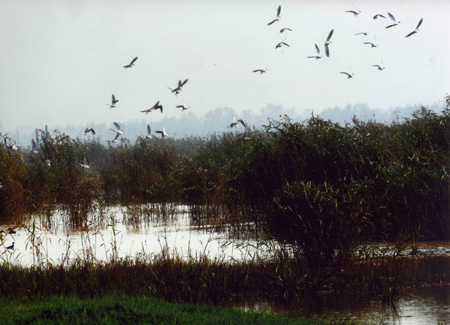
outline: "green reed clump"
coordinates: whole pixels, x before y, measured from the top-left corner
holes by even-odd
[[[178,192],[177,180],[174,176],[175,171],[183,152],[189,151],[184,148],[188,145],[169,139],[156,139],[146,140],[140,137],[134,146],[127,146],[113,147],[109,148],[106,164],[101,169],[100,174],[103,194],[105,201],[109,202],[134,203],[163,203],[175,201],[179,199]]]
[[[88,163],[92,163],[89,158],[90,154],[88,145],[78,140],[74,141],[62,134],[57,133],[55,137],[45,132],[41,132],[39,153],[29,154],[27,158],[27,168],[30,174],[26,185],[30,188],[33,195],[33,201],[38,210],[45,206],[56,207],[64,211],[68,214],[71,224],[75,226],[82,226],[87,219],[88,214],[94,209],[94,201],[99,198],[94,163],[89,169],[85,170],[80,166],[84,161],[84,157],[87,157]]]
[[[2,142],[0,145],[0,221],[6,221],[10,222],[19,221],[29,209],[30,199],[29,201],[30,194],[27,188],[24,184],[29,175],[21,154],[7,147],[12,145],[9,137],[0,133],[0,137]]]
[[[362,123],[354,118],[353,125],[342,126],[314,117],[304,123],[292,123],[288,118],[281,122],[272,122],[266,129],[267,138],[255,141],[250,149],[244,176],[235,180],[243,194],[266,219],[266,230],[276,238],[297,245],[299,254],[305,257],[310,256],[310,261],[327,260],[332,257],[340,258],[351,254],[354,246],[364,240],[411,240],[419,238],[444,239],[449,235],[449,220],[445,217],[449,212],[449,146],[450,118],[448,109],[440,115],[423,109],[411,119],[401,124],[385,125],[372,122]]]

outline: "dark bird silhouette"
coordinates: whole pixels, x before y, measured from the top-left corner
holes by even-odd
[[[371,45],[371,48],[374,48],[378,46],[378,44],[370,42],[364,42],[364,44]]]
[[[133,67],[135,62],[138,58],[139,57],[135,57],[128,65],[123,66],[125,69]]]
[[[111,106],[108,108],[113,108],[117,107],[114,105],[120,100],[116,100],[115,96],[114,95],[113,93],[112,95],[112,99],[111,104],[106,104]]]
[[[387,18],[383,15],[381,14],[377,14],[373,16],[373,18],[374,20],[380,18]]]
[[[84,132],[85,132],[85,135],[90,132],[94,135],[96,134],[95,130],[92,128],[86,128]]]
[[[290,46],[290,45],[284,42],[281,42],[276,45],[276,49],[278,49],[282,47],[283,46],[291,47]]]
[[[396,26],[401,23],[399,22],[401,21],[397,21],[394,16],[390,13],[388,13],[388,15],[390,18],[394,23],[385,27],[386,29],[389,28]]]
[[[176,108],[180,108],[183,110],[181,111],[188,110],[189,109],[189,105],[188,107],[187,105],[183,103],[182,105],[177,105]]]
[[[163,110],[163,106],[160,103],[160,101],[157,101],[152,107],[146,110],[142,110],[141,112],[145,112],[146,114],[146,115],[150,112],[154,110],[158,110],[158,108],[161,112],[162,114]]]
[[[385,69],[385,67],[381,65],[372,65],[372,67],[377,67],[378,70],[381,71]]]
[[[248,126],[247,123],[245,123],[242,119],[238,119],[240,120],[237,120],[237,122],[241,123],[244,127],[245,128],[249,127]]]
[[[359,9],[358,11],[352,10],[347,10],[349,11],[344,11],[350,13],[352,13],[356,18],[361,12]]]
[[[271,25],[276,22],[280,20],[281,18],[280,14],[281,12],[281,6],[280,4],[277,10],[277,14],[276,18],[267,24],[268,26]]]
[[[168,136],[168,134],[165,129],[164,126],[162,130],[154,131],[157,133],[161,134],[161,137],[164,138]]]
[[[423,19],[424,18],[421,18],[417,25],[415,30],[405,36],[405,38],[407,38],[414,34],[415,34],[419,31],[419,27],[421,26]]]
[[[292,29],[288,28],[282,28],[280,31],[280,32],[283,36],[286,41],[286,39],[285,32],[288,31],[292,31]]]
[[[260,72],[258,73],[262,74],[267,72],[267,69],[265,68],[261,68],[259,69],[253,70],[253,72]]]
[[[315,47],[317,55],[313,56],[309,56],[306,58],[315,58],[317,60],[322,58],[320,54],[320,50],[317,44],[315,44]]]
[[[330,40],[334,32],[334,29],[332,29],[329,34],[324,44],[325,48],[325,52],[327,57],[329,57],[329,44],[331,44],[331,40]]]
[[[352,78],[354,75],[353,73],[343,72],[339,72],[342,74],[347,75],[348,79]]]
[[[182,88],[188,81],[188,79],[186,79],[183,81],[179,80],[178,85],[177,87],[172,89],[173,88],[167,87],[172,91],[170,92],[175,93],[175,95],[177,95],[181,92]]]
[[[14,243],[13,241],[12,245],[6,247],[6,249],[10,250],[14,250],[15,241]]]

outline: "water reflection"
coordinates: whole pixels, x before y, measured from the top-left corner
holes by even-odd
[[[68,263],[78,258],[90,261],[108,261],[123,257],[148,259],[158,254],[169,254],[184,258],[206,256],[212,259],[222,259],[243,261],[268,254],[274,245],[261,245],[254,239],[241,239],[231,238],[226,231],[218,231],[215,225],[197,224],[190,216],[186,207],[178,206],[169,211],[161,210],[155,215],[154,211],[133,207],[114,207],[106,208],[92,216],[87,224],[79,228],[70,228],[67,216],[61,213],[48,217],[35,217],[22,227],[16,228],[14,233],[8,233],[8,225],[2,225],[4,243],[0,247],[0,261],[6,261],[23,266]],[[241,302],[233,307],[257,310],[266,310],[291,316],[306,315],[318,315],[334,319],[377,324],[450,324],[450,288],[447,284],[450,271],[450,242],[420,243],[410,249],[422,257],[417,260],[417,267],[425,279],[434,279],[429,286],[407,289],[394,306],[385,306],[381,302],[365,301],[356,301],[352,295],[341,295],[323,294],[313,297],[309,295],[307,301],[292,302],[288,305],[270,302],[252,301]],[[387,246],[379,246],[379,254],[392,255],[394,250]],[[5,248],[15,242],[13,251]]]
[[[339,319],[375,324],[400,324],[404,325],[415,324],[449,324],[450,318],[450,286],[431,286],[429,287],[411,288],[404,294],[394,306],[383,305],[381,302],[356,302],[349,297],[343,299],[328,303],[322,314]]]
[[[16,228],[15,233],[4,236],[4,247],[0,246],[0,259],[16,264],[27,266],[45,263],[69,263],[76,259],[99,261],[109,261],[113,259],[139,256],[148,258],[163,253],[178,256],[182,258],[197,257],[205,255],[213,259],[230,259],[241,261],[253,258],[259,254],[265,254],[265,247],[258,247],[257,241],[253,239],[230,239],[225,232],[216,232],[207,225],[193,225],[188,213],[184,207],[179,207],[166,216],[160,215],[147,218],[133,218],[133,213],[124,208],[116,207],[102,209],[101,218],[97,215],[92,216],[85,226],[78,228],[71,228],[67,226],[69,222],[63,213],[54,214],[52,218],[36,216],[22,227]],[[13,241],[16,249],[12,250],[3,249]],[[1,229],[7,229],[5,224]]]

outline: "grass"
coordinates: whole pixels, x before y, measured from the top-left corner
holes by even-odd
[[[90,323],[101,324],[198,324],[308,324],[347,324],[343,322],[333,322],[317,319],[295,318],[287,318],[282,316],[260,312],[251,312],[235,309],[227,309],[204,305],[182,304],[169,303],[143,297],[110,296],[99,298],[80,299],[76,297],[62,297],[54,296],[44,300],[8,299],[0,298],[0,323],[5,324],[82,324]]]

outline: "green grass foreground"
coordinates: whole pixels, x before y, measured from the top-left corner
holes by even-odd
[[[326,320],[312,319],[287,318],[282,316],[258,312],[251,312],[235,309],[227,309],[203,305],[169,303],[143,297],[105,297],[94,299],[81,299],[73,297],[54,297],[44,300],[34,301],[19,299],[0,299],[0,324],[7,324],[70,324],[92,323],[99,324],[135,324],[139,323],[152,324],[287,324],[328,324]]]

